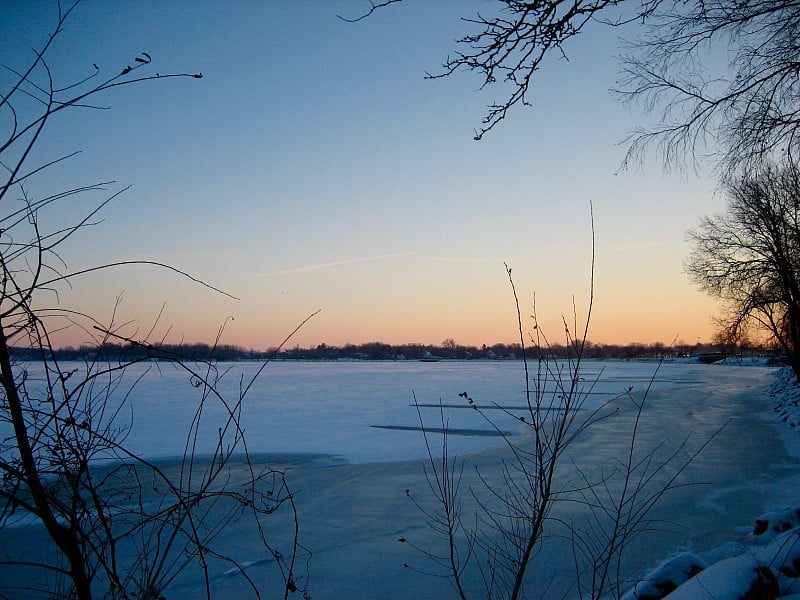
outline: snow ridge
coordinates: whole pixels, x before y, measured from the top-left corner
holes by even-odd
[[[773,408],[778,415],[779,420],[785,423],[791,428],[800,427],[800,388],[790,366],[778,371],[775,381],[767,391],[772,399]]]

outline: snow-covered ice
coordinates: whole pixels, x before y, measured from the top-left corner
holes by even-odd
[[[743,539],[744,545],[734,543],[711,550],[708,554],[723,557],[706,567],[702,559],[685,552],[669,558],[649,573],[625,595],[624,600],[726,600],[771,599],[800,600],[800,503],[786,508],[766,512],[755,517],[752,530]],[[790,367],[776,372],[774,382],[767,390],[780,425],[793,429],[800,425],[800,388]],[[784,436],[789,450],[796,451],[800,429],[788,437]],[[794,492],[800,502],[800,491],[794,488]]]
[[[474,434],[492,428],[458,395],[466,391],[505,430],[520,431],[516,413],[525,401],[521,362],[435,363],[273,363],[253,388],[244,406],[243,421],[250,451],[289,466],[289,481],[296,493],[303,544],[313,550],[308,584],[314,598],[449,598],[452,590],[445,580],[427,578],[402,564],[426,570],[424,559],[400,538],[426,548],[437,542],[425,520],[409,502],[404,490],[423,493],[426,485],[419,460],[426,457],[413,398],[418,401],[427,427],[441,425],[440,401],[447,426],[467,434],[452,436],[449,448],[484,473],[496,469],[502,438]],[[669,362],[657,369],[655,362],[589,361],[581,369],[587,408],[594,407],[633,387],[637,398],[651,387],[639,442],[674,447],[687,437],[692,448],[725,426],[681,477],[682,486],[657,505],[654,515],[673,530],[650,534],[636,545],[634,555],[624,564],[631,600],[656,587],[641,582],[634,595],[633,585],[657,574],[678,587],[669,598],[732,598],[759,573],[772,573],[786,599],[800,594],[791,575],[800,565],[794,550],[797,530],[791,512],[800,502],[800,466],[797,459],[800,430],[799,391],[786,374],[770,368]],[[136,451],[158,460],[179,454],[183,446],[182,432],[195,411],[198,399],[185,374],[164,368],[147,373],[130,395],[124,417],[131,427],[127,442]],[[589,431],[564,460],[582,461],[588,475],[601,472],[619,456],[628,440],[612,419]],[[244,524],[231,524],[219,540],[247,566],[248,576],[269,590],[268,561]],[[544,598],[561,598],[571,573],[568,548],[556,547],[532,573],[531,586],[553,586]],[[224,564],[214,581],[221,599],[244,598],[240,579]],[[222,379],[221,390],[229,395],[238,393],[240,370],[246,379],[258,366],[240,362]],[[197,583],[184,576],[176,581],[165,596],[178,599],[195,597]],[[211,404],[206,416],[211,425],[222,412]],[[11,530],[0,533],[6,544],[18,534]],[[695,564],[704,570],[684,583]],[[714,595],[693,596],[699,585]],[[273,526],[282,526],[278,515]]]
[[[242,408],[242,422],[251,453],[332,455],[351,463],[384,462],[425,458],[414,401],[418,401],[425,427],[442,429],[442,416],[451,433],[450,450],[459,455],[478,451],[502,444],[493,425],[477,416],[469,403],[458,394],[466,393],[510,434],[520,433],[521,425],[510,415],[522,415],[526,404],[523,362],[519,361],[442,361],[434,364],[414,361],[356,362],[274,362],[270,363],[249,391]],[[141,363],[129,367],[124,384],[118,390],[128,395],[120,420],[131,428],[125,446],[134,453],[151,458],[168,458],[182,455],[186,440],[184,435],[195,416],[201,391],[192,387],[190,375],[173,365]],[[580,371],[586,393],[584,407],[589,410],[623,392],[630,385],[642,388],[649,384],[656,364],[636,361],[586,361]],[[238,362],[218,365],[222,377],[216,382],[217,390],[230,402],[237,400],[242,382],[248,382],[260,367],[260,362]],[[206,404],[204,419],[206,436],[199,439],[199,453],[210,452],[217,441],[217,426],[226,419],[226,408],[212,398]],[[653,384],[654,389],[676,389],[699,380],[690,367],[666,368]]]

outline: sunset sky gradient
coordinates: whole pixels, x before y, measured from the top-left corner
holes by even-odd
[[[648,120],[637,107],[625,107],[609,91],[617,79],[620,31],[597,26],[567,49],[568,60],[553,58],[538,77],[530,108],[518,108],[480,143],[471,139],[488,103],[504,98],[501,87],[478,90],[481,81],[467,72],[436,82],[425,80],[456,47],[454,39],[470,30],[460,18],[489,8],[487,1],[403,2],[355,24],[336,17],[356,15],[369,5],[365,0],[258,2],[122,2],[83,0],[69,20],[48,62],[62,85],[89,75],[95,62],[106,76],[117,72],[143,50],[153,56],[152,72],[203,72],[204,78],[173,80],[122,89],[101,99],[111,110],[80,110],[54,120],[32,160],[40,163],[80,149],[83,153],[33,178],[27,188],[34,195],[112,179],[108,193],[133,186],[101,212],[103,220],[64,247],[63,260],[75,270],[100,262],[139,259],[164,261],[237,297],[236,301],[168,272],[141,266],[81,277],[51,301],[110,320],[118,297],[115,321],[145,334],[156,323],[155,337],[211,342],[224,322],[223,342],[259,349],[277,344],[309,314],[322,309],[293,339],[290,345],[340,345],[373,341],[439,343],[445,338],[476,345],[516,341],[516,312],[504,264],[511,266],[525,319],[535,309],[550,341],[562,341],[562,315],[572,322],[573,300],[581,326],[588,306],[592,248],[591,204],[595,235],[594,305],[588,338],[599,343],[708,341],[717,304],[692,287],[681,268],[689,249],[684,234],[702,215],[722,210],[724,202],[708,164],[682,174],[667,174],[655,155],[635,170],[620,170],[626,133]],[[0,6],[0,62],[21,69],[55,24],[55,1],[4,1]],[[98,193],[61,208],[52,222],[87,209],[106,197]],[[76,327],[62,334],[63,343],[80,344],[89,336]]]

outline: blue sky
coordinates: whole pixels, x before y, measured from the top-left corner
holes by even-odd
[[[236,302],[166,272],[140,266],[79,279],[57,301],[110,320],[117,296],[124,296],[116,318],[146,332],[165,306],[156,331],[189,341],[210,341],[229,315],[224,341],[258,349],[277,343],[308,314],[323,309],[292,341],[301,345],[358,343],[369,341],[438,343],[446,337],[472,344],[514,341],[516,328],[514,306],[503,263],[511,265],[525,316],[529,314],[535,292],[537,313],[555,342],[561,340],[561,316],[571,314],[574,295],[580,321],[587,305],[591,242],[589,206],[593,204],[596,236],[595,303],[589,339],[611,343],[710,339],[715,304],[692,287],[680,269],[686,253],[685,232],[701,216],[724,207],[709,173],[666,174],[655,155],[636,170],[619,171],[625,148],[618,142],[646,117],[618,102],[609,91],[617,77],[618,31],[598,27],[567,49],[569,60],[554,58],[539,75],[532,108],[520,108],[479,143],[471,139],[487,104],[502,98],[501,88],[478,90],[481,81],[466,72],[437,82],[424,80],[425,71],[436,71],[468,26],[460,18],[494,6],[488,2],[403,2],[358,23],[345,23],[337,15],[356,15],[369,4],[360,0],[276,2],[119,2],[84,0],[68,21],[48,61],[60,82],[75,81],[97,64],[104,74],[115,73],[143,50],[153,56],[152,72],[203,72],[203,79],[172,80],[123,89],[102,98],[111,110],[74,112],[53,123],[33,160],[43,161],[79,149],[81,155],[47,171],[28,185],[33,194],[114,179],[110,191],[133,186],[101,213],[104,219],[63,250],[72,269],[110,260],[148,259],[167,262],[237,296]],[[5,2],[0,9],[0,55],[4,64],[23,65],[55,22],[54,2]],[[96,194],[52,216],[57,220],[86,209],[104,197]],[[75,330],[63,339],[79,344],[86,336]]]

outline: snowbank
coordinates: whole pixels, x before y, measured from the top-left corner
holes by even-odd
[[[800,427],[800,387],[797,383],[791,368],[787,367],[778,372],[776,380],[769,389],[769,394],[772,399],[774,409],[778,416],[779,420],[785,423],[791,428]]]
[[[708,566],[699,558],[687,552],[683,552],[667,560],[624,596],[622,600],[659,600],[664,597],[671,600],[766,600],[794,598],[800,591],[800,530],[796,527],[773,536],[773,529],[783,529],[784,523],[777,521],[762,535],[773,538],[764,546],[749,546],[745,552],[716,562]],[[800,507],[796,507],[790,511],[796,516],[800,511]],[[757,520],[756,531],[760,527]]]
[[[780,362],[775,357],[751,356],[731,355],[713,364],[721,366],[749,366],[768,367],[779,366]]]

